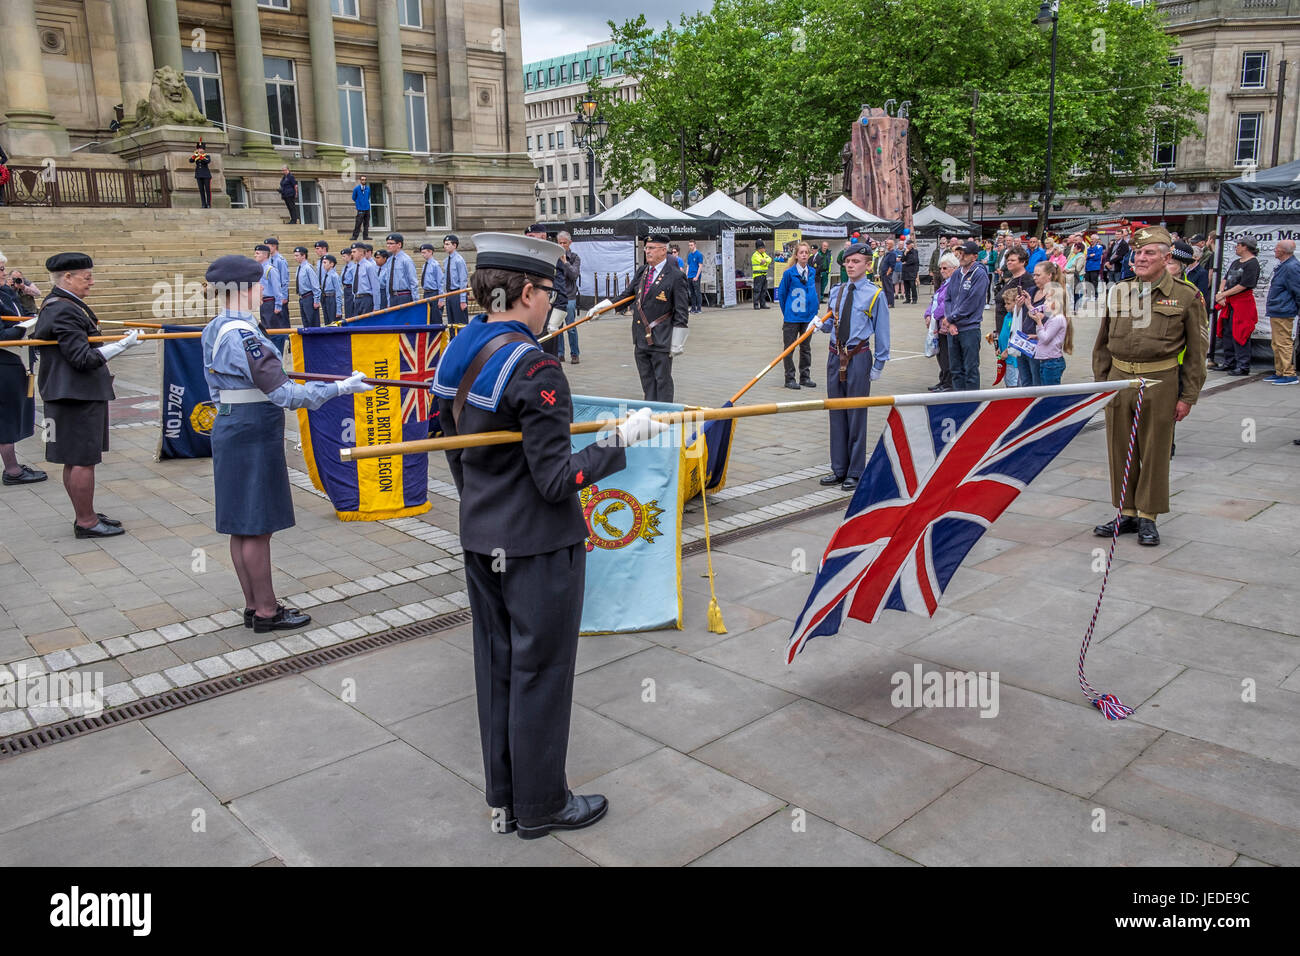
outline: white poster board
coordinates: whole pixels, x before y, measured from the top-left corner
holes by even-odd
[[[929,275],[929,265],[931,257],[938,243],[938,237],[919,237],[914,240],[919,258],[919,275]]]
[[[1274,255],[1276,243],[1283,239],[1291,239],[1300,242],[1300,221],[1290,223],[1250,224],[1225,227],[1223,238],[1224,257],[1221,271],[1225,274],[1235,258],[1235,245],[1243,238],[1253,238],[1258,244],[1257,256],[1260,269],[1260,277],[1254,291],[1258,313],[1258,319],[1253,337],[1271,338],[1271,325],[1267,316],[1265,306],[1268,289],[1276,262]]]
[[[724,307],[734,307],[737,303],[737,293],[735,271],[735,230],[721,230],[722,259],[722,274]]]

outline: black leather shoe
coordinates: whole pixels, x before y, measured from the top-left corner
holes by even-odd
[[[115,527],[121,527],[121,521],[109,517],[101,513],[96,513],[101,523]]]
[[[819,485],[830,487],[829,486],[840,484],[845,480],[845,476],[839,476],[832,474],[821,477],[823,478],[819,479]]]
[[[1300,438],[1298,438],[1293,440],[1293,444],[1296,445],[1300,446]]]
[[[121,527],[107,524],[100,520],[93,526],[89,528],[84,528],[74,522],[75,538],[96,538],[117,536],[125,533]]]
[[[1228,371],[1232,370],[1232,366],[1227,365],[1220,363],[1214,363],[1209,366],[1210,370],[1221,371]]]
[[[1250,373],[1249,369],[1237,369],[1228,371],[1228,375],[1240,377],[1248,376]]]
[[[857,486],[859,482],[859,479],[851,477],[847,477],[843,482],[841,486],[844,490],[849,491],[854,490]]]
[[[255,613],[253,608],[245,608],[243,612],[243,624],[245,628],[252,629]]]
[[[537,839],[545,836],[553,830],[576,830],[592,825],[603,817],[608,809],[608,802],[603,795],[575,795],[570,793],[566,805],[557,813],[545,818],[518,819],[518,836],[523,839]]]
[[[809,380],[805,380],[799,383],[802,388],[817,388],[817,383],[813,381]]]
[[[940,383],[927,387],[929,392],[938,392],[942,390],[944,386]]]
[[[784,387],[788,389],[799,390],[800,386],[796,383],[792,381],[787,381]]]
[[[305,613],[297,609],[279,606],[276,614],[268,619],[255,614],[253,618],[253,629],[255,633],[266,633],[274,630],[299,628],[311,622],[311,617]]]
[[[27,465],[19,465],[20,471],[18,475],[3,474],[3,485],[14,485],[39,482],[47,480],[48,477],[46,472],[34,469]]]
[[[1139,532],[1139,523],[1136,516],[1124,515],[1119,520],[1119,535]],[[1094,534],[1099,537],[1113,537],[1115,533],[1115,521],[1094,527]]]
[[[1138,518],[1138,541],[1140,545],[1151,546],[1159,545],[1160,541],[1160,537],[1154,520],[1146,518]]]

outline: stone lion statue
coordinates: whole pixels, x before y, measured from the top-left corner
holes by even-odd
[[[168,125],[193,126],[208,126],[210,122],[199,109],[189,88],[181,75],[168,65],[155,69],[148,99],[138,103],[135,119],[135,126],[143,128]]]

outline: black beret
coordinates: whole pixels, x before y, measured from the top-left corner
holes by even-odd
[[[645,243],[658,243],[666,245],[671,241],[666,234],[656,232],[652,232],[647,235],[644,240]]]
[[[314,248],[323,248],[328,251],[329,247],[328,243],[324,240],[319,240],[314,243]]]
[[[48,272],[64,272],[84,270],[93,268],[93,262],[90,256],[83,253],[64,252],[50,256],[45,262],[45,267]]]
[[[375,249],[372,244],[365,242],[355,244],[354,248],[359,248],[366,252],[371,252]]]
[[[294,253],[300,253],[304,255],[304,256],[308,255],[308,249],[303,246],[296,246],[293,250]]]
[[[324,261],[337,265],[337,261],[336,257],[332,254],[327,254],[322,257]]]
[[[386,241],[392,241],[400,243],[404,243],[404,236],[400,233],[394,232],[387,235]]]
[[[444,237],[444,242],[450,241],[458,246],[460,241],[457,235],[453,234],[449,234]]]
[[[432,252],[436,250],[433,244],[426,242],[420,245],[419,250],[422,251],[427,250]]]
[[[1203,233],[1198,233],[1193,235],[1191,239],[1191,243],[1200,243],[1206,241],[1206,237]]]
[[[844,260],[853,255],[862,255],[865,257],[870,255],[868,247],[866,243],[857,242],[852,244],[841,253]]]
[[[543,233],[546,231],[540,223],[533,223],[524,230],[525,234],[537,233],[539,232]]]
[[[265,244],[260,243],[254,246],[254,251],[260,251],[269,253],[271,251],[269,246]]]
[[[249,284],[262,281],[263,273],[263,266],[251,258],[238,255],[225,255],[211,262],[205,273],[205,278],[209,283],[234,284]]]
[[[388,259],[390,255],[388,251],[384,249],[375,250],[375,257],[378,258]]]
[[[264,242],[269,245],[272,244],[278,246],[279,242],[278,238],[274,237],[269,237],[264,240]]]

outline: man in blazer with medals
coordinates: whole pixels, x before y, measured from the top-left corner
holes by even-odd
[[[667,255],[668,236],[652,233],[645,240],[645,263],[637,271],[628,287],[619,294],[618,299],[634,296],[634,301],[630,303],[635,360],[646,401],[673,402],[672,359],[683,352],[688,332],[688,315],[690,296],[690,281]]]

